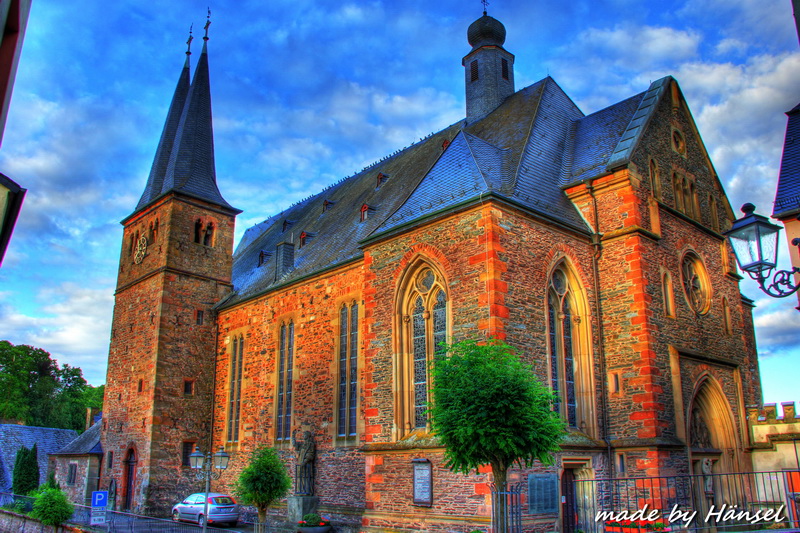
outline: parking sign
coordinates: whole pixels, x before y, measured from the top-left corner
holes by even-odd
[[[106,508],[108,501],[108,491],[92,491],[92,508]]]

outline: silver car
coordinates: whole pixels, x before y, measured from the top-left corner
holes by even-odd
[[[235,525],[239,518],[239,507],[231,496],[220,493],[208,493],[208,515],[204,516],[206,494],[198,493],[189,496],[179,503],[174,505],[172,509],[172,520],[177,521],[192,521],[202,526],[206,522],[210,524],[226,524]]]

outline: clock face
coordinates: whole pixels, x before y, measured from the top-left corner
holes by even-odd
[[[134,263],[137,264],[141,263],[146,253],[147,245],[147,240],[145,236],[141,236],[137,242],[135,251],[134,256]]]

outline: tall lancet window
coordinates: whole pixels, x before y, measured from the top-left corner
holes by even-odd
[[[397,363],[398,376],[401,383],[397,400],[399,405],[397,425],[405,431],[427,427],[427,415],[430,387],[429,363],[433,357],[434,353],[440,349],[439,344],[447,341],[448,300],[443,277],[426,264],[422,263],[409,270],[405,277],[404,288],[399,300],[402,325],[402,357]]]
[[[549,360],[548,368],[549,384],[557,399],[554,409],[560,412],[569,427],[578,428],[585,431],[592,431],[594,424],[592,413],[591,361],[589,344],[588,323],[586,319],[585,298],[576,280],[563,262],[553,272],[550,278],[547,294],[547,317]]]
[[[238,335],[233,337],[229,382],[229,396],[227,438],[228,442],[239,442],[239,435],[241,403],[241,390],[243,367],[244,339],[242,335]]]
[[[276,412],[276,440],[283,441],[291,438],[292,399],[293,378],[294,326],[293,322],[281,325],[280,332],[278,366],[278,390]]]
[[[340,310],[340,316],[338,386],[338,437],[351,437],[356,435],[357,414],[358,378],[358,304],[354,303],[349,306],[343,305]]]

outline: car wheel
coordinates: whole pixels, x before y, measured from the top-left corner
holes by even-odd
[[[198,517],[198,524],[201,528],[202,527],[204,526],[206,521],[205,517],[201,514]]]
[[[176,522],[180,521],[179,520],[179,514],[177,510],[174,510],[172,513],[172,520]]]

